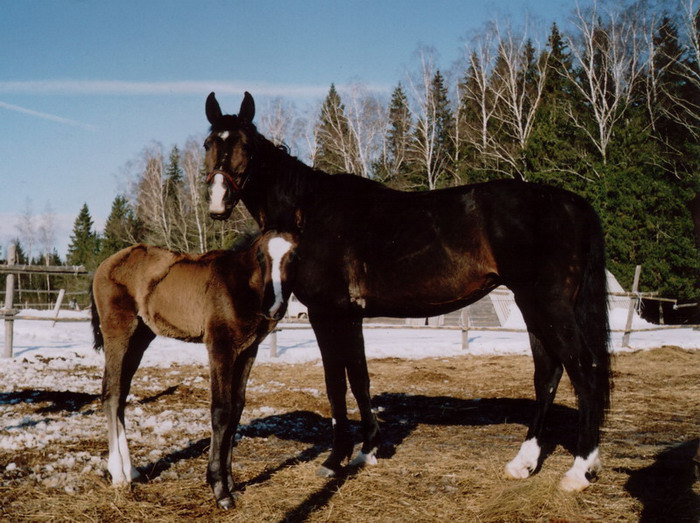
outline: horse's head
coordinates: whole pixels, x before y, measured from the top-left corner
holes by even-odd
[[[241,193],[249,177],[248,167],[252,156],[253,139],[256,131],[252,121],[254,117],[255,109],[253,97],[246,91],[238,115],[224,115],[212,91],[206,101],[206,116],[211,125],[211,131],[204,143],[205,151],[205,166],[209,191],[209,210],[211,218],[223,220],[228,218],[241,197]]]
[[[292,233],[270,230],[263,234],[260,244],[260,254],[264,259],[264,289],[262,307],[263,315],[274,320],[279,320],[284,316],[296,272],[295,268],[296,250],[298,243],[298,236]]]

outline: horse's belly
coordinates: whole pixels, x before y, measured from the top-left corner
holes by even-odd
[[[157,335],[186,341],[197,342],[201,342],[203,338],[203,327],[201,323],[193,321],[191,318],[188,319],[180,317],[164,316],[158,312],[154,314],[142,317],[147,326]]]

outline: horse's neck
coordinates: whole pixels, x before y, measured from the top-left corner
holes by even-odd
[[[268,215],[279,209],[291,206],[290,211],[298,210],[315,194],[315,190],[322,178],[328,175],[313,169],[265,139],[261,137],[262,142],[258,148],[259,163],[255,167],[255,172],[251,175],[260,180],[257,189],[250,199],[243,201],[255,217],[260,211]]]

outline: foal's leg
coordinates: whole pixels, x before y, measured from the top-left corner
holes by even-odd
[[[141,475],[131,463],[125,429],[124,418],[126,399],[129,393],[132,378],[138,367],[144,352],[155,336],[153,332],[139,319],[135,317],[129,322],[123,322],[125,329],[121,332],[108,328],[110,320],[106,318],[107,324],[103,330],[104,339],[105,365],[102,390],[103,409],[107,419],[109,452],[108,469],[112,477],[112,482],[114,486],[126,485]]]
[[[233,336],[221,336],[216,340],[208,341],[211,382],[211,410],[212,432],[207,478],[219,506],[225,509],[233,508],[235,504],[231,491],[233,484],[231,473],[231,449],[245,401],[245,389],[251,368],[257,353],[258,345],[254,344],[239,353],[237,349],[232,343]]]
[[[547,413],[554,399],[563,369],[562,365],[545,351],[543,344],[537,336],[531,332],[530,340],[535,369],[534,380],[536,399],[536,405],[535,412],[528,429],[526,439],[521,446],[520,450],[516,457],[506,465],[505,470],[507,476],[517,479],[527,478],[537,469],[541,453],[542,442],[541,438]]]
[[[346,394],[347,390],[346,371],[361,414],[363,445],[359,462],[373,463],[379,440],[378,424],[371,410],[369,387],[369,378],[364,351],[361,318],[341,316],[333,317],[318,314],[311,310],[309,316],[322,355],[327,393],[330,403],[333,420],[333,440],[331,453],[321,466],[317,474],[329,478],[339,472],[342,462],[351,457],[353,449],[353,440],[347,415]]]

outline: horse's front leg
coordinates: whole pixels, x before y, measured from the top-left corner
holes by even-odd
[[[235,360],[232,379],[233,405],[233,413],[230,420],[232,441],[228,446],[229,452],[233,445],[235,436],[239,425],[243,409],[245,405],[246,389],[251,369],[258,352],[258,344],[257,342],[241,352],[242,353]],[[229,489],[234,487],[230,464],[231,460],[229,455],[228,478]]]
[[[363,437],[363,453],[373,455],[372,449],[376,448],[378,440],[378,427],[371,409],[369,390],[369,381],[364,354],[364,344],[362,334],[362,322],[360,318],[342,316],[332,317],[320,315],[310,311],[310,320],[315,332],[323,360],[326,387],[333,418],[333,440],[331,453],[319,469],[319,475],[329,477],[338,473],[344,461],[350,459],[353,449],[353,440],[347,415],[346,394],[347,390],[346,371],[362,417]]]
[[[207,342],[210,370],[211,392],[211,416],[212,432],[207,473],[207,481],[211,488],[218,505],[222,508],[227,509],[233,508],[235,504],[231,491],[232,484],[231,471],[231,447],[238,420],[235,416],[236,408],[234,404],[234,377],[238,354],[230,336],[223,332]],[[231,423],[235,419],[236,423]]]

